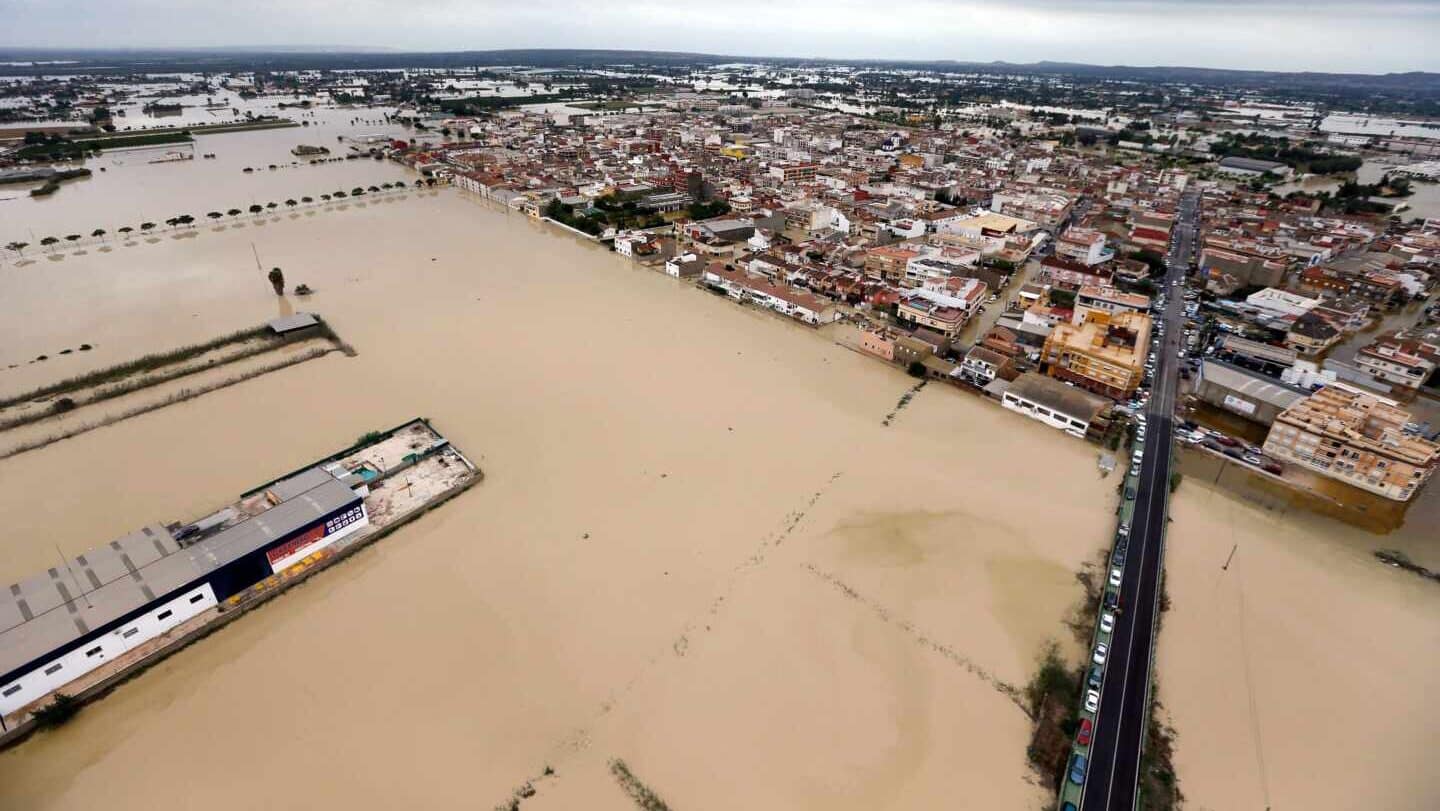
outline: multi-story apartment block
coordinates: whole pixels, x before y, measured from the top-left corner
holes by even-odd
[[[1294,463],[1365,490],[1398,501],[1410,501],[1433,473],[1440,459],[1440,445],[1404,431],[1412,416],[1391,401],[1334,383],[1281,412],[1268,435],[1263,449],[1267,455]]]
[[[1090,266],[1096,265],[1113,258],[1114,254],[1106,251],[1106,242],[1104,234],[1094,229],[1086,228],[1070,227],[1056,241],[1055,254],[1064,258]]]
[[[1129,397],[1138,387],[1143,377],[1144,360],[1150,337],[1151,321],[1147,314],[1123,311],[1112,314],[1093,312],[1080,324],[1060,323],[1053,328],[1044,345],[1042,360],[1049,375],[1114,399]]]
[[[1150,297],[1144,295],[1128,293],[1112,287],[1092,285],[1085,285],[1080,288],[1076,296],[1072,323],[1081,324],[1091,313],[1147,312],[1151,303]]]

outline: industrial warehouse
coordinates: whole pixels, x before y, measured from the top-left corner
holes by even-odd
[[[248,592],[310,563],[326,559],[347,540],[374,526],[397,525],[477,480],[479,470],[425,422],[417,420],[388,432],[372,434],[355,447],[243,495],[237,503],[190,524],[154,524],[90,550],[0,591],[0,720],[109,664],[120,671],[144,657],[126,655],[209,611],[214,616],[240,603]],[[398,474],[405,480],[391,493],[385,482]]]

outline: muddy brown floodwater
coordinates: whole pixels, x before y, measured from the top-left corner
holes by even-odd
[[[1433,778],[1432,759],[1440,737],[1433,697],[1440,691],[1440,586],[1411,573],[1379,565],[1372,552],[1392,547],[1429,566],[1436,566],[1440,501],[1432,486],[1409,511],[1405,526],[1387,535],[1376,535],[1294,507],[1261,491],[1214,485],[1216,463],[1187,464],[1187,476],[1174,499],[1165,568],[1172,608],[1164,617],[1159,649],[1159,694],[1179,734],[1174,759],[1189,808],[1433,809],[1440,806],[1440,787]]]
[[[56,542],[70,554],[151,521],[194,517],[256,484],[376,429],[426,415],[486,470],[486,483],[357,557],[128,683],[65,726],[0,755],[0,808],[492,807],[551,765],[524,809],[633,808],[605,765],[617,757],[674,808],[1037,808],[1049,800],[1024,763],[1029,721],[1011,698],[1080,592],[1071,573],[1110,537],[1115,489],[1096,474],[1095,448],[955,391],[928,386],[885,428],[881,422],[914,381],[802,327],[741,308],[449,190],[229,230],[0,269],[0,361],[3,392],[253,325],[281,311],[249,248],[318,292],[297,307],[319,311],[359,352],[353,359],[334,354],[0,462],[0,573],[12,577],[53,565]],[[53,351],[85,342],[95,351],[55,357]]]

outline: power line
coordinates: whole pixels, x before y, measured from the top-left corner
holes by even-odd
[[[1258,769],[1264,801],[1267,810],[1271,807],[1268,777],[1263,752],[1263,744],[1251,668],[1245,624],[1244,593],[1243,577],[1237,567],[1237,579],[1239,618],[1239,628],[1249,707],[1250,719]]]

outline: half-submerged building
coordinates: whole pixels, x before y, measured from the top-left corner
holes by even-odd
[[[229,509],[196,524],[171,529],[155,524],[85,553],[20,582],[0,587],[0,715],[7,715],[81,677],[369,524],[362,498],[367,490],[362,478],[337,467],[326,469],[315,467],[251,493],[239,511]]]

